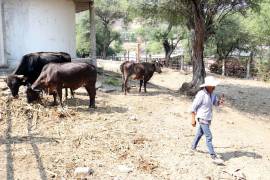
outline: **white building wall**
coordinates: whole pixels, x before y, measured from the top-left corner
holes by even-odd
[[[4,67],[7,64],[6,59],[4,55],[4,41],[3,37],[4,33],[3,28],[3,18],[2,13],[3,15],[2,6],[2,0],[0,0],[0,67]]]
[[[19,63],[19,61],[24,54],[41,51],[63,51],[71,54],[72,58],[76,56],[75,24],[75,3],[71,0],[4,0],[4,8],[5,31],[6,57],[8,60],[9,65],[13,67]]]

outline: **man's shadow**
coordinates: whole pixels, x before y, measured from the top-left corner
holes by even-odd
[[[245,157],[249,157],[255,159],[262,159],[262,156],[261,155],[254,152],[245,151],[237,150],[238,151],[233,151],[222,153],[218,153],[221,157],[222,155],[222,159],[225,161],[227,161],[234,158]]]

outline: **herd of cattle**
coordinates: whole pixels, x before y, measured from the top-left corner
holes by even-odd
[[[66,99],[68,94],[68,89],[70,89],[71,95],[74,96],[74,90],[84,86],[89,96],[89,107],[94,109],[95,105],[96,88],[95,86],[97,79],[97,71],[96,67],[89,63],[85,62],[71,62],[71,58],[68,53],[60,52],[37,52],[35,53],[31,53],[23,56],[21,62],[13,73],[7,76],[5,80],[10,90],[13,97],[17,99],[20,86],[27,86],[26,91],[27,102],[29,103],[40,100],[42,91],[54,97],[54,105],[56,105],[56,99],[58,95],[62,107],[62,89],[66,88]],[[144,90],[146,93],[146,85],[155,72],[161,73],[161,64],[157,62],[149,63],[148,62],[138,63],[125,61],[119,66],[122,73],[122,89],[126,94],[129,89],[127,83],[129,78],[131,77],[136,80],[140,80],[140,85],[139,92],[141,92],[142,83],[144,86]]]

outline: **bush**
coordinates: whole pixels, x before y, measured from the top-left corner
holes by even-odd
[[[260,64],[258,70],[258,74],[261,80],[266,81],[270,81],[270,61],[266,61],[266,62]]]

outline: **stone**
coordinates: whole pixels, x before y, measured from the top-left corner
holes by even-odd
[[[110,93],[111,92],[117,91],[118,90],[114,87],[101,87],[103,88],[99,88],[99,91],[106,93]]]
[[[96,89],[98,89],[102,87],[102,84],[99,80],[98,83],[97,81],[95,85]]]
[[[77,167],[74,172],[74,176],[77,177],[85,177],[93,174],[94,173],[93,169],[92,169],[88,167]]]
[[[133,115],[129,117],[129,119],[134,121],[138,120],[137,116],[135,115]]]
[[[118,169],[121,173],[129,173],[133,171],[133,167],[125,165],[120,165],[119,164]]]

